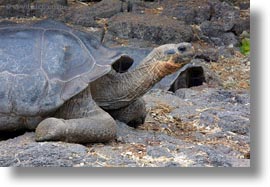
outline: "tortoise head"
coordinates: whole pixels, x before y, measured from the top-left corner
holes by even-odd
[[[155,59],[155,60],[159,62],[158,69],[160,70],[161,76],[165,76],[178,70],[190,62],[193,58],[195,54],[195,53],[194,49],[190,43],[181,43],[177,44],[166,44],[154,49],[156,54]]]

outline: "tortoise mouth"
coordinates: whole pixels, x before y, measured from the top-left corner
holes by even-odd
[[[176,64],[179,66],[185,65],[189,63],[190,63],[190,62],[193,58],[193,56],[190,57],[188,56],[184,57],[176,57],[170,62]]]
[[[171,61],[168,61],[165,66],[167,69],[177,69],[184,65],[185,64],[180,63],[176,63]]]
[[[193,48],[191,50],[186,52],[185,54],[177,55],[173,58],[174,63],[179,64],[180,64],[184,65],[189,63],[195,56],[195,52]]]
[[[184,66],[186,64],[188,64],[182,61],[180,62],[175,63],[177,62],[175,61],[171,59],[172,60],[168,60],[164,65],[164,67],[168,72],[172,73],[178,70]]]

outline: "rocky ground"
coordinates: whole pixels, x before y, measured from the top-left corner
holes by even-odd
[[[144,96],[149,112],[145,124],[136,129],[134,129],[122,123],[118,122],[118,134],[116,140],[106,144],[92,144],[86,145],[72,144],[60,142],[50,142],[38,143],[34,141],[34,132],[29,132],[17,137],[0,142],[0,165],[3,166],[70,166],[79,167],[84,166],[109,167],[113,166],[122,167],[133,167],[137,166],[156,167],[248,167],[250,163],[250,140],[249,136],[250,132],[249,111],[249,93],[245,91],[229,91],[221,89],[196,87],[196,89],[180,89],[175,94],[161,90],[153,90]]]
[[[72,26],[95,35],[103,44],[117,49],[128,54],[134,59],[134,63],[130,69],[135,68],[139,61],[149,53],[153,47],[166,43],[191,42],[197,50],[196,58],[190,66],[165,79],[152,90],[144,96],[147,106],[148,114],[145,124],[136,129],[131,128],[118,121],[118,132],[117,139],[106,144],[91,144],[87,145],[71,144],[60,142],[50,142],[38,143],[34,141],[34,132],[23,133],[19,136],[0,138],[0,166],[65,166],[84,167],[88,166],[105,167],[250,167],[250,161],[250,79],[250,65],[249,54],[241,54],[242,39],[249,39],[249,1],[231,0],[224,1],[216,0],[165,0],[154,1],[131,0],[74,1],[58,0],[52,1],[42,0],[0,0],[0,23],[9,21],[18,22],[30,22],[46,18],[60,20]]]

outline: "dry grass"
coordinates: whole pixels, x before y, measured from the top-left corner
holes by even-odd
[[[219,118],[215,115],[215,121],[212,128],[205,126],[200,126],[200,116],[203,111],[208,110],[216,110],[212,108],[201,110],[197,110],[196,109],[197,113],[189,116],[190,121],[186,122],[182,120],[178,117],[172,117],[170,114],[174,108],[166,104],[162,103],[158,103],[154,108],[150,109],[149,114],[151,120],[146,121],[144,125],[138,128],[144,130],[153,131],[167,134],[168,135],[176,137],[188,143],[200,145],[209,145],[213,147],[222,145],[240,153],[239,155],[235,155],[239,158],[249,158],[250,152],[250,145],[238,141],[233,138],[235,135],[234,133],[224,135],[224,137],[220,137],[210,138],[212,134],[217,132],[221,132],[221,130],[218,126]],[[202,136],[199,140],[196,134],[198,133]]]
[[[226,89],[236,89],[245,90],[250,88],[250,62],[248,58],[243,55],[239,52],[236,52],[235,56],[232,58],[221,58],[219,62],[207,64],[207,65],[212,71],[216,73],[223,83],[223,87]]]

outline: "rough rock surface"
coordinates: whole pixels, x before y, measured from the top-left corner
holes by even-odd
[[[145,124],[138,129],[134,129],[118,121],[118,132],[116,140],[106,144],[92,144],[84,145],[59,142],[47,142],[39,143],[34,141],[34,132],[28,132],[20,136],[0,142],[0,166],[21,166],[25,167],[52,166],[64,166],[83,167],[92,166],[99,167],[103,166],[110,167],[219,167],[249,167],[250,144],[249,133],[250,126],[249,119],[250,109],[249,94],[246,92],[219,90],[220,89],[199,88],[195,89],[180,89],[175,94],[160,90],[154,90],[144,96],[149,113]]]
[[[176,1],[176,3],[173,2],[173,0],[168,0],[170,1],[161,1],[165,8],[162,14],[167,15],[186,22],[186,23],[193,24],[199,24],[206,20],[208,20],[211,18],[211,14],[212,14],[210,1],[206,0],[197,1],[195,0],[188,0]]]
[[[129,13],[124,13],[115,16],[109,20],[108,25],[108,31],[107,35],[114,37],[119,37],[125,39],[129,38],[150,41],[158,45],[173,42],[181,42],[185,41],[187,42],[191,41],[193,36],[191,27],[182,22],[170,19],[165,16],[146,15],[142,15]]]
[[[111,45],[112,41],[122,44],[128,41],[132,45],[136,44],[140,47],[147,47],[171,42],[190,41],[202,40],[210,44],[218,46],[226,46],[231,45],[238,46],[241,40],[240,36],[242,32],[250,30],[249,15],[249,1],[225,1],[213,0],[215,1],[205,0],[200,1],[192,0],[183,0],[179,1],[171,0],[149,1],[131,0],[127,1],[113,0],[91,1],[75,1],[57,0],[53,1],[45,0],[22,0],[24,1],[14,0],[10,1],[6,0],[0,1],[0,18],[28,18],[34,16],[40,18],[50,18],[59,20],[76,25],[88,27],[102,27],[107,31],[105,35],[105,43]],[[139,44],[137,40],[140,40]]]

